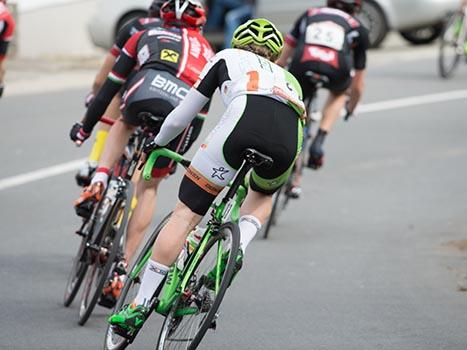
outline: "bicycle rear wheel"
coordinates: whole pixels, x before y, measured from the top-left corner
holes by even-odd
[[[448,22],[443,32],[441,39],[439,58],[438,62],[439,64],[440,77],[447,78],[451,77],[458,65],[461,57],[464,55],[464,49],[465,29],[463,28],[464,22],[464,15],[460,12],[453,15]]]
[[[195,350],[209,328],[215,328],[216,320],[218,316],[217,312],[233,276],[240,243],[240,234],[238,225],[230,222],[221,226],[218,233],[213,236],[208,243],[197,265],[194,269],[187,286],[167,315],[161,330],[157,346],[157,350],[182,349]],[[207,287],[208,273],[216,267],[218,254],[222,255],[227,262],[224,273],[221,269],[219,288],[216,292]]]
[[[147,257],[150,256],[153,246],[158,235],[169,219],[171,215],[171,213],[165,217],[153,232],[144,246],[134,263],[131,269],[120,296],[115,306],[114,310],[120,310],[124,305],[129,304],[133,301],[137,294],[141,283],[141,278],[148,260]],[[106,350],[121,350],[126,348],[130,344],[130,340],[118,335],[113,329],[110,324],[108,324],[103,349]]]
[[[276,193],[274,196],[272,209],[269,217],[264,227],[263,232],[263,239],[267,239],[272,226],[275,226],[277,222],[277,217],[278,217],[280,213],[279,212],[281,209],[281,205],[279,204],[281,201],[281,196],[284,196],[284,187],[281,187]]]
[[[88,252],[92,265],[88,268],[85,279],[85,285],[82,294],[78,320],[78,325],[84,325],[90,316],[102,292],[104,285],[109,277],[112,268],[116,261],[117,254],[119,250],[122,236],[129,216],[130,206],[127,199],[132,197],[125,194],[123,197],[117,199],[113,205],[105,221],[102,231],[98,232],[95,239],[92,242],[93,246],[98,249],[98,251],[88,248]]]
[[[89,266],[89,261],[86,254],[87,253],[86,246],[90,241],[94,229],[100,230],[102,223],[96,223],[95,215],[99,212],[102,203],[99,203],[94,210],[90,218],[86,219],[85,220],[79,230],[80,235],[82,235],[81,242],[77,254],[73,260],[72,267],[67,282],[64,295],[63,303],[65,307],[70,306],[74,299],[84,279],[87,270]]]

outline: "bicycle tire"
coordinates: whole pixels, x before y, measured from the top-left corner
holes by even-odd
[[[78,317],[78,324],[82,326],[86,323],[95,307],[98,300],[101,295],[103,287],[109,276],[112,266],[114,265],[119,248],[119,243],[124,232],[131,208],[129,201],[131,200],[133,192],[132,184],[130,181],[126,181],[127,187],[122,197],[117,199],[110,210],[110,214],[103,228],[104,230],[100,238],[97,234],[98,245],[100,246],[103,241],[110,232],[113,227],[109,227],[119,215],[119,207],[124,203],[126,204],[123,210],[123,218],[119,226],[111,243],[111,248],[104,264],[100,269],[97,263],[92,264],[86,273],[87,281],[82,294]],[[99,282],[95,283],[94,275],[98,272],[97,278],[99,278]],[[93,284],[95,288],[93,293],[91,293]],[[89,299],[89,294],[92,297]]]
[[[139,275],[134,278],[131,278],[132,272],[136,267],[144,258],[148,251],[152,250],[152,248],[158,235],[169,219],[172,213],[169,213],[154,230],[145,244],[131,268],[120,296],[114,308],[114,311],[119,310],[126,304],[128,304],[130,290],[137,284],[139,284]],[[110,324],[107,323],[107,328],[103,348],[105,350],[123,350],[130,344],[129,340],[116,334],[113,330]],[[143,272],[144,268],[140,271]]]
[[[65,289],[63,304],[66,307],[70,306],[79,291],[89,265],[88,259],[84,256],[86,244],[91,240],[93,230],[97,227],[100,231],[102,224],[97,224],[94,216],[100,209],[102,203],[99,203],[94,210],[94,212],[91,217],[83,224],[80,230],[85,236],[83,236],[77,253],[73,261],[72,268],[70,272]],[[86,227],[91,224],[90,228]]]
[[[80,246],[77,254],[73,260],[73,264],[67,282],[64,295],[63,304],[66,307],[70,306],[78,292],[84,278],[89,265],[82,259],[86,244],[88,240],[86,236],[82,237]]]
[[[199,324],[199,326],[192,338],[182,338],[182,340],[191,341],[189,345],[182,347],[189,350],[195,350],[205,335],[208,329],[212,327],[213,322],[217,316],[217,312],[221,303],[230,284],[233,275],[236,262],[237,253],[240,246],[240,232],[237,224],[230,222],[222,225],[219,229],[219,233],[213,236],[206,247],[202,257],[193,271],[191,278],[195,278],[195,284],[200,287],[197,293],[204,287],[203,277],[206,275],[201,276],[198,282],[196,278],[196,272],[200,267],[207,256],[212,247],[216,248],[218,243],[222,240],[225,235],[230,235],[230,245],[229,254],[226,267],[224,271],[217,295],[216,294],[208,311],[201,312],[206,314]],[[166,317],[159,336],[157,350],[167,350],[177,348],[180,344],[180,340],[174,340],[176,346],[172,348],[168,342],[169,330],[172,321],[177,321],[176,332],[182,323],[183,319],[190,315],[175,316],[178,306],[183,302],[181,296],[180,298],[176,301]],[[189,287],[185,291],[190,292]]]
[[[455,41],[450,40],[449,36],[452,35],[455,30],[455,26],[457,21],[463,21],[463,13],[455,13],[449,20],[445,27],[441,36],[438,63],[440,75],[443,78],[447,79],[451,77],[458,66],[462,55],[458,53],[457,43],[458,39],[454,39]],[[446,50],[451,49],[456,50],[453,61],[448,65],[446,61]],[[462,47],[462,51],[464,50]]]
[[[276,193],[274,197],[273,206],[272,205],[271,213],[269,217],[263,230],[263,239],[267,239],[272,226],[275,226],[277,222],[277,218],[278,210],[280,210],[279,205],[281,195],[283,195],[283,185]]]

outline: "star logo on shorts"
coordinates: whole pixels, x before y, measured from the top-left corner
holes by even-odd
[[[224,175],[228,173],[229,171],[230,170],[223,168],[225,167],[220,167],[218,168],[212,168],[214,172],[213,173],[211,176],[213,178],[217,178],[221,180],[225,180]]]

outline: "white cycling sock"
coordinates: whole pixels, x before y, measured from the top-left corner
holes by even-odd
[[[95,175],[93,177],[91,181],[91,184],[94,184],[98,182],[102,182],[104,185],[104,189],[107,185],[107,184],[109,176],[107,173],[103,172],[97,171]]]
[[[259,220],[255,216],[249,215],[245,215],[240,218],[239,222],[240,234],[240,247],[244,254],[248,244],[252,241],[256,234],[261,228],[261,224]]]
[[[162,281],[169,271],[170,268],[151,259],[150,259],[146,267],[144,274],[142,278],[141,285],[134,301],[135,304],[139,305],[143,305],[147,306],[147,304],[150,300],[159,286]]]

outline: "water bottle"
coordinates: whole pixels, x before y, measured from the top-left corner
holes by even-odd
[[[183,270],[185,262],[188,256],[187,250],[187,246],[188,245],[184,244],[182,250],[179,255],[177,259],[176,264],[177,267],[180,271]]]
[[[186,245],[188,248],[188,254],[190,254],[196,249],[200,242],[206,230],[207,229],[197,226],[196,225],[195,229],[190,232],[187,238]]]

